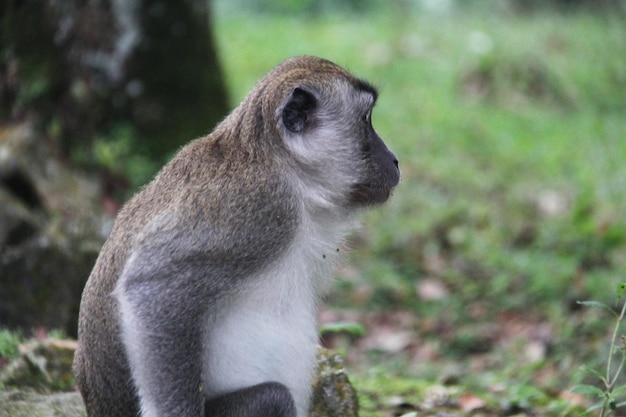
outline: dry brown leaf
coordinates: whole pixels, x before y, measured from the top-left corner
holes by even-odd
[[[463,412],[471,412],[485,407],[486,405],[485,401],[471,393],[464,393],[459,399],[459,406]]]

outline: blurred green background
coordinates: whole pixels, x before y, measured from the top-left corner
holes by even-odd
[[[276,2],[216,1],[214,21],[219,53],[233,101],[237,102],[268,69],[287,56],[306,54],[322,56],[337,62],[377,85],[382,92],[373,116],[375,127],[399,157],[403,180],[388,205],[366,216],[363,230],[354,237],[351,261],[340,272],[337,286],[327,303],[335,309],[411,311],[408,328],[416,344],[431,346],[436,352],[424,360],[410,342],[400,352],[370,351],[364,364],[356,359],[352,365],[366,376],[380,367],[393,374],[439,381],[452,368],[464,381],[486,389],[501,380],[507,386],[505,400],[515,403],[529,399],[546,407],[539,414],[567,415],[570,411],[559,402],[570,387],[585,377],[576,370],[582,362],[594,367],[606,359],[611,315],[579,307],[577,300],[597,299],[615,306],[614,286],[626,279],[626,29],[622,2],[399,1],[395,2]],[[535,361],[525,358],[536,339],[546,351]],[[380,330],[375,319],[360,319],[375,332]],[[528,386],[544,389],[540,395]]]
[[[448,400],[433,409],[451,409],[452,415],[577,415],[594,400],[570,393],[573,385],[594,380],[577,370],[582,363],[597,369],[606,361],[613,321],[609,312],[579,306],[578,300],[598,300],[616,306],[615,285],[626,280],[626,10],[625,1],[541,0],[425,0],[365,1],[216,0],[211,3],[212,30],[231,108],[275,65],[289,56],[308,54],[330,59],[377,86],[381,92],[373,116],[374,126],[399,158],[403,179],[388,204],[366,215],[362,227],[349,241],[353,251],[337,273],[337,283],[323,306],[322,323],[345,321],[361,323],[365,337],[338,330],[324,335],[327,344],[342,351],[361,395],[362,415],[436,415],[425,403],[436,386]],[[93,142],[91,150],[72,153],[76,160],[102,166],[129,180],[131,191],[149,179],[160,164],[132,153],[138,141],[133,126],[122,124]],[[483,401],[476,408],[467,404],[467,398]]]

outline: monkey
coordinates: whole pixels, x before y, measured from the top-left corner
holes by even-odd
[[[78,344],[72,368],[89,417],[302,417],[307,416],[317,341],[316,310],[332,279],[332,269],[348,232],[355,227],[359,212],[386,202],[400,179],[398,160],[372,127],[371,114],[379,93],[372,85],[328,60],[307,56],[286,59],[261,79],[241,102],[209,135],[190,141],[121,209],[83,290],[79,315]]]

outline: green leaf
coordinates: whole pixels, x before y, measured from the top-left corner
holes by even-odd
[[[596,395],[600,397],[604,397],[606,393],[602,390],[596,387],[591,385],[583,384],[584,385],[579,385],[575,387],[570,391],[573,393],[579,393],[583,394]]]
[[[351,322],[338,322],[334,323],[329,323],[324,325],[320,327],[319,332],[320,334],[329,333],[336,333],[343,332],[347,333],[352,336],[362,336],[366,333],[365,329],[362,324]]]
[[[618,408],[620,408],[626,406],[626,401],[622,401],[622,402],[617,403],[615,407]]]
[[[583,364],[579,368],[580,371],[597,376],[600,379],[606,384],[606,380],[604,376],[599,372],[598,371]]]
[[[617,387],[612,391],[614,397],[626,391],[626,385],[622,385]]]
[[[620,299],[626,289],[626,283],[619,283],[617,286],[616,293],[617,299]]]
[[[578,304],[588,307],[598,307],[603,308],[610,309],[610,307],[604,303],[596,301],[577,301],[577,305]]]
[[[586,307],[596,307],[603,308],[611,312],[614,316],[619,317],[619,316],[612,308],[605,304],[601,302],[595,301],[577,301],[577,303]]]
[[[586,413],[588,413],[601,408],[604,408],[604,402],[600,403],[598,403],[594,405],[593,405],[586,409]]]

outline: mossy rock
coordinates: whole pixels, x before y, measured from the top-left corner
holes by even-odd
[[[51,417],[61,416],[66,417],[85,416],[85,409],[80,395],[76,392],[45,394],[53,391],[73,389],[74,381],[71,371],[71,364],[76,345],[75,341],[55,340],[47,340],[43,342],[32,342],[20,347],[21,355],[0,371],[0,384],[11,389],[25,389],[29,391],[14,391],[0,392],[0,417],[42,416]],[[319,348],[317,358],[318,366],[313,382],[312,406],[308,417],[358,417],[358,407],[356,394],[350,382],[340,356],[323,348]]]

